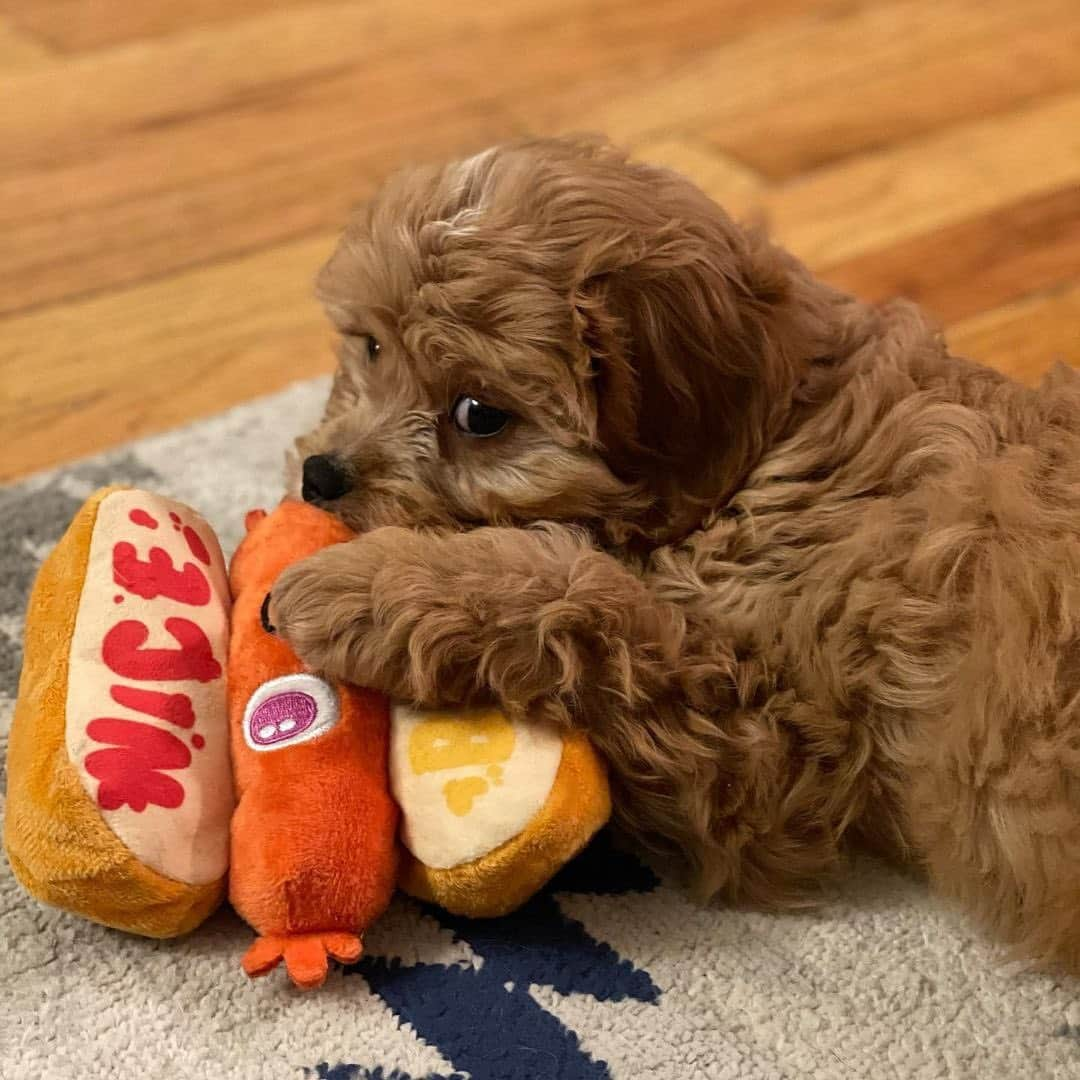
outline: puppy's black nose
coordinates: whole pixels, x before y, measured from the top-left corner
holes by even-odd
[[[305,459],[303,464],[302,487],[303,500],[310,502],[336,500],[348,492],[351,485],[341,465],[328,455],[315,455]]]

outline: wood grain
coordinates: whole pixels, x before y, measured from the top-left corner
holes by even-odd
[[[893,3],[855,4],[838,11],[816,7],[804,16],[745,35],[725,46],[703,52],[697,62],[643,86],[607,96],[587,113],[586,123],[627,142],[647,134],[693,132],[775,179],[791,177],[840,157],[884,147],[948,126],[1006,111],[1039,97],[1080,87],[1080,7],[1071,0],[949,0],[902,0]]]
[[[51,57],[51,52],[31,36],[18,30],[6,18],[0,18],[0,71],[12,71],[40,66]]]
[[[400,163],[472,149],[525,130],[501,104],[590,77],[631,85],[652,70],[663,70],[712,37],[723,41],[738,21],[716,20],[714,0],[657,0],[645,11],[620,0],[584,6],[572,0],[553,0],[538,22],[535,0],[484,0],[467,19],[440,16],[433,0],[415,2],[426,16],[416,25],[375,17],[371,5],[316,5],[89,56],[12,81],[17,106],[0,115],[0,311],[12,312],[216,260],[341,222],[351,204]],[[521,26],[527,26],[532,48],[523,55],[511,45]],[[735,4],[743,19],[769,5]],[[656,41],[642,31],[646,24],[661,36]]]
[[[1080,93],[1047,100],[1001,116],[953,128],[863,157],[849,159],[768,191],[762,200],[777,237],[818,268],[939,228],[1017,200],[1080,182]]]
[[[911,23],[889,27],[889,12],[874,12],[877,18],[857,30],[854,40],[832,42],[837,54],[849,45],[865,58],[845,79],[817,77],[774,97],[764,109],[727,112],[701,131],[703,137],[775,179],[789,178],[841,158],[885,147],[950,126],[1015,109],[1027,102],[1080,87],[1080,4],[1054,1],[1046,4],[978,3],[964,9],[957,5],[937,4],[910,13]],[[794,53],[803,64],[832,64],[834,58],[813,44]],[[779,86],[793,79],[790,65],[782,71]],[[947,17],[954,12],[961,16],[955,23]],[[896,36],[892,49],[887,47],[889,36]]]
[[[164,35],[192,27],[216,23],[234,22],[254,13],[300,6],[295,0],[156,0],[149,2],[122,0],[0,0],[0,11],[25,34],[34,36],[60,52],[77,52],[149,37]]]
[[[910,294],[948,325],[954,346],[1032,382],[1059,356],[1080,362],[1080,7],[1075,0],[483,0],[465,5],[417,0],[0,0],[0,431],[0,477],[9,478],[191,419],[330,367],[330,338],[311,296],[310,281],[350,208],[389,172],[408,162],[466,151],[517,133],[605,129],[640,156],[686,172],[739,216],[765,216],[778,237],[838,285],[874,299]]]
[[[1019,201],[824,269],[823,275],[837,286],[877,302],[902,295],[921,303],[943,323],[955,322],[1008,303],[1027,294],[1047,290],[1075,279],[1080,267],[1080,185],[1071,186]]]
[[[120,443],[274,390],[292,380],[330,370],[334,359],[328,330],[311,292],[312,271],[329,251],[333,237],[328,234],[208,268],[6,320],[0,338],[0,413],[6,447],[0,472],[5,478],[104,446]]]
[[[947,338],[954,351],[995,367],[1013,377],[1030,384],[1037,383],[1051,366],[1059,362],[1080,367],[1080,284],[1074,283],[1051,292],[1030,297],[1007,306],[982,313],[949,328]]]

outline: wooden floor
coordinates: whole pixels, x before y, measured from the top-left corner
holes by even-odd
[[[350,207],[399,163],[469,150],[523,131],[605,130],[643,156],[677,166],[739,212],[763,212],[778,237],[829,279],[872,297],[910,294],[945,321],[955,347],[1031,381],[1058,357],[1080,363],[1080,2],[1076,0],[563,0],[383,0],[287,3],[282,0],[0,0],[0,477],[8,478],[182,422],[331,367],[329,334],[311,297],[310,280]]]

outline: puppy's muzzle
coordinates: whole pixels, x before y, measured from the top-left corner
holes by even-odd
[[[302,469],[302,485],[301,492],[304,500],[312,503],[331,502],[347,494],[351,488],[352,484],[342,465],[329,455],[315,455],[305,459]]]

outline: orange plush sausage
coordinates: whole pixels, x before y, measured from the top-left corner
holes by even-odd
[[[230,727],[237,806],[232,820],[229,898],[235,908],[260,935],[242,961],[251,976],[268,973],[283,958],[292,981],[305,989],[320,985],[326,976],[329,956],[349,962],[361,955],[361,933],[386,907],[396,883],[398,810],[388,791],[389,705],[381,695],[351,687],[333,686],[306,671],[286,643],[263,629],[260,606],[284,567],[330,544],[349,540],[352,534],[333,517],[305,503],[286,501],[268,515],[256,511],[248,516],[248,531],[234,558],[230,574],[234,602],[228,673]]]

